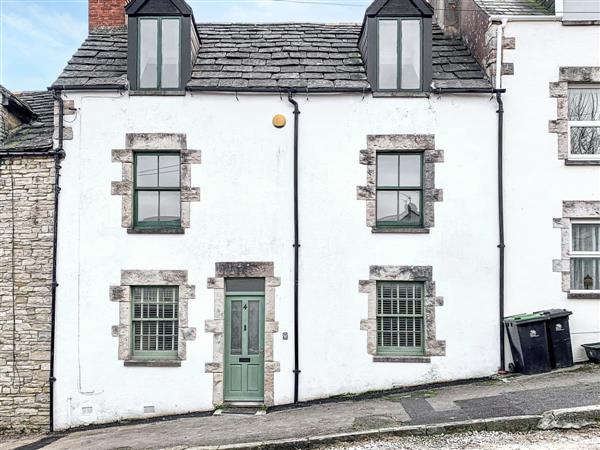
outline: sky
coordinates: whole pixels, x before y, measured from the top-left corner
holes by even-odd
[[[11,91],[44,90],[56,79],[72,55],[82,43],[87,35],[87,0],[0,0],[0,83]],[[300,21],[319,22],[360,22],[370,0],[187,0],[194,10],[196,22],[296,22]]]

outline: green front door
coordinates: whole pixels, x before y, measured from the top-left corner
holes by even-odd
[[[262,402],[264,398],[264,295],[239,295],[227,295],[225,305],[225,341],[224,398],[225,402]]]

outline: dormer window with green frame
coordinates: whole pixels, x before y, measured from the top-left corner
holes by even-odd
[[[432,71],[432,20],[433,10],[429,4],[422,0],[375,0],[367,10],[359,43],[367,69],[368,78],[374,93],[415,92],[428,91],[431,85]]]
[[[157,92],[183,92],[184,88],[191,76],[191,72],[199,46],[199,39],[191,9],[184,0],[135,0],[126,7],[128,18],[128,77],[131,90],[148,93]]]

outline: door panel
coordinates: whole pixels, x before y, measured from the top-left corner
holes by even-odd
[[[260,389],[258,384],[263,380],[259,380],[259,373],[260,369],[257,365],[247,366],[247,386],[249,392],[257,393]]]
[[[232,364],[230,367],[230,388],[231,392],[235,392],[240,393],[242,390],[242,373],[243,367],[239,364]]]
[[[224,401],[263,401],[264,381],[264,297],[260,296],[238,295],[227,295],[225,309],[225,336]]]

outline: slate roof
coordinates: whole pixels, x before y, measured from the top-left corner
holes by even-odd
[[[36,115],[31,108],[27,104],[20,100],[17,96],[7,89],[4,86],[0,85],[0,95],[2,99],[7,101],[10,108],[14,108],[15,112],[17,112],[21,115],[30,118]]]
[[[201,43],[198,55],[187,90],[224,91],[239,91],[256,89],[278,91],[290,89],[334,92],[348,90],[360,92],[370,90],[358,45],[361,24],[272,23],[268,24],[213,24],[198,24]],[[121,29],[94,31],[75,54],[53,86],[68,89],[127,88],[127,32]],[[445,37],[439,28],[433,27],[433,79],[436,87],[491,87],[490,83],[462,40]]]
[[[543,0],[535,1],[537,0],[474,0],[484,11],[490,15],[554,15],[554,11],[543,5]],[[553,3],[546,0],[545,3]]]
[[[38,91],[36,92],[26,92],[14,94],[20,101],[24,103],[35,113],[36,117],[32,122],[24,124],[11,131],[4,142],[0,143],[0,150],[13,152],[26,151],[38,151],[42,152],[52,150],[53,146],[53,140],[54,120],[53,116],[54,102],[52,93],[47,91]]]

